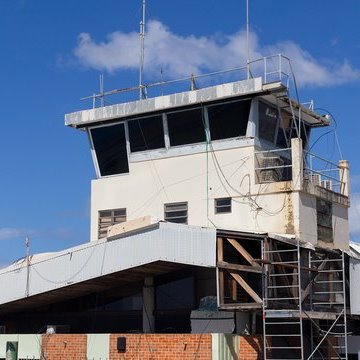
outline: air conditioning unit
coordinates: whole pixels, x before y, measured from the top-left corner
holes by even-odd
[[[329,190],[332,190],[332,181],[330,180],[322,180],[321,183],[321,187],[325,188]]]
[[[311,175],[310,173],[310,181],[312,184],[320,186],[321,184],[321,176],[320,174],[316,174],[312,173]]]
[[[260,179],[262,183],[271,182],[276,182],[283,181],[284,163],[283,159],[282,158],[273,156],[275,157],[265,157],[261,159],[260,164],[261,169],[260,174]]]

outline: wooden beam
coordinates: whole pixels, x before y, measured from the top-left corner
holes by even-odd
[[[246,272],[257,273],[261,274],[262,273],[262,269],[261,268],[259,269],[252,266],[243,265],[235,264],[230,263],[222,261],[218,261],[217,266],[219,268],[230,270],[241,271]]]
[[[216,269],[217,273],[217,278],[218,284],[217,282],[218,289],[217,294],[218,292],[218,302],[221,307],[224,303],[224,288],[225,290],[224,283],[224,271],[218,268]],[[223,261],[223,240],[220,236],[217,239],[217,255],[218,261]]]
[[[232,239],[226,238],[229,243],[248,261],[253,267],[260,268],[261,270],[261,266],[257,264],[257,263],[253,257],[245,250],[243,246],[234,239]]]
[[[220,237],[218,237],[217,240],[217,260],[219,261],[223,261],[223,239]]]
[[[320,271],[324,270],[324,269],[326,265],[326,260],[324,260],[318,267],[316,270],[318,272],[317,275],[313,278],[302,292],[301,297],[301,302],[303,303],[309,294],[314,282],[315,282],[317,278],[321,275]]]
[[[247,283],[240,275],[236,273],[230,272],[230,274],[236,281],[248,294],[256,303],[262,303],[262,300],[256,293]]]
[[[229,304],[225,304],[223,305],[218,309],[223,310],[245,310],[258,309],[262,309],[262,304],[256,303],[233,303]]]

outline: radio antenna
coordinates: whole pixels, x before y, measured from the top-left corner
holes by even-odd
[[[250,77],[250,52],[249,33],[249,0],[246,0],[246,33],[247,51],[247,79],[251,78]]]
[[[139,32],[140,38],[140,47],[141,47],[140,52],[140,56],[139,75],[139,96],[140,100],[143,99],[143,69],[144,65],[145,47],[145,31],[146,11],[146,0],[142,0],[142,19],[140,22],[140,34]]]

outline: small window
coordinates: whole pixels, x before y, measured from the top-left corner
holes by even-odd
[[[110,226],[121,223],[126,221],[126,209],[122,208],[124,209],[117,209],[105,210],[99,211],[98,232],[98,239],[103,238],[107,236],[107,230]]]
[[[159,116],[155,116],[132,120],[128,122],[129,133],[130,145],[131,152],[136,152],[149,150],[161,148],[165,148],[163,125],[162,115],[157,115]]]
[[[200,107],[199,109],[195,109],[170,113],[167,114],[168,129],[169,131],[170,145],[173,146],[183,145],[195,143],[205,142],[206,138],[204,122],[202,110]]]
[[[180,203],[165,204],[164,207],[164,217],[165,221],[176,223],[180,223],[187,224],[188,220],[188,203],[186,202],[182,202]]]
[[[251,99],[223,104],[214,105],[208,107],[208,114],[210,131],[212,140],[217,140],[245,136],[246,134],[249,116],[251,104]]]
[[[259,102],[259,137],[273,143],[275,139],[275,134],[277,125],[278,117],[278,110],[275,108],[262,102]]]
[[[232,209],[232,199],[230,198],[218,198],[220,199],[215,199],[215,214],[230,213],[231,213]]]
[[[90,130],[91,135],[94,148],[101,176],[106,176],[124,173],[128,173],[129,170],[126,145],[124,124],[117,124],[117,125],[94,128]]]
[[[316,202],[317,210],[317,224],[318,240],[326,242],[333,242],[332,215],[332,204],[329,202],[321,199],[317,199],[317,204]]]

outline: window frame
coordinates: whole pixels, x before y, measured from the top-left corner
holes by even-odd
[[[113,209],[108,209],[98,210],[98,239],[100,239],[104,237],[100,237],[101,230],[100,223],[101,218],[109,217],[109,216],[105,216],[101,217],[101,213],[104,212],[109,212],[111,213],[110,217],[111,219],[111,224],[106,227],[105,231],[107,232],[107,229],[111,226],[122,223],[127,221],[127,209],[125,208],[117,208]],[[115,214],[116,211],[124,211],[124,215],[125,219],[124,221],[116,222],[115,223],[115,218],[120,216]]]
[[[232,197],[224,197],[222,198],[215,198],[214,201],[214,212],[216,215],[221,214],[227,214],[232,213]],[[217,202],[223,200],[229,200],[230,202],[230,204],[226,205],[218,205]],[[218,211],[219,208],[230,208],[230,211]]]
[[[333,204],[329,201],[320,198],[316,198],[316,210],[317,230],[317,237],[318,241],[322,241],[328,243],[333,243],[334,239],[333,218],[332,220],[333,214]],[[326,239],[319,237],[319,229],[326,229],[331,233],[331,237],[330,239]],[[324,215],[329,216],[331,224],[330,226],[322,224],[319,220],[321,215]],[[318,210],[320,209],[322,205],[318,206],[320,202],[324,202],[329,208],[330,215],[324,212]]]
[[[189,211],[188,202],[186,201],[182,202],[180,202],[168,203],[164,204],[164,220],[168,222],[180,224],[188,224],[189,215]],[[167,214],[169,212],[178,212],[181,211],[186,211],[186,221],[184,222],[175,222],[168,219]],[[186,210],[176,209],[171,210],[167,209],[167,206],[177,206],[175,205],[179,206],[184,205],[182,206],[186,206]],[[180,216],[176,217],[174,218],[183,218]]]
[[[117,176],[121,176],[128,175],[130,172],[130,153],[129,134],[128,132],[127,121],[125,120],[117,122],[112,122],[108,124],[104,124],[92,126],[88,128],[87,129],[88,136],[90,143],[91,149],[91,153],[95,169],[95,171],[97,178],[108,178]],[[102,175],[101,173],[99,164],[91,132],[91,130],[99,128],[108,127],[117,125],[121,125],[121,123],[124,127],[125,143],[126,153],[128,164],[128,172],[121,173],[109,175]]]

